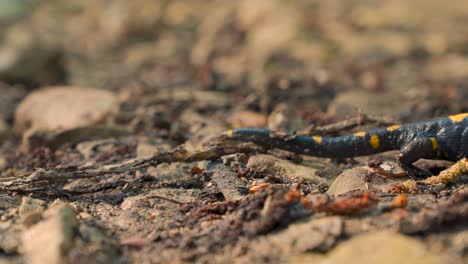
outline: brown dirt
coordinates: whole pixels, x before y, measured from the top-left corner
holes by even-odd
[[[340,160],[321,159],[245,144],[225,146],[216,141],[220,132],[239,127],[268,127],[283,132],[316,132],[323,136],[346,134],[392,123],[419,121],[468,111],[468,1],[454,0],[449,4],[434,0],[331,1],[218,1],[194,0],[82,1],[78,3],[48,0],[28,7],[13,20],[0,11],[0,242],[0,263],[23,263],[34,259],[59,263],[105,262],[144,263],[190,262],[207,263],[245,262],[274,263],[312,259],[322,261],[360,235],[385,229],[400,233],[392,241],[403,241],[417,250],[426,249],[430,258],[440,253],[458,263],[468,262],[467,201],[467,175],[462,175],[450,184],[420,184],[407,194],[401,184],[408,179],[394,163],[394,153]],[[417,163],[419,167],[438,173],[453,163],[423,160]],[[56,96],[49,97],[42,89],[52,85],[66,91],[68,103]],[[18,106],[31,93],[40,94],[41,102],[28,103],[26,116]],[[94,93],[101,93],[109,97],[104,111]],[[73,87],[85,87],[77,98]],[[24,241],[32,235],[40,240]],[[408,243],[400,234],[411,237]]]

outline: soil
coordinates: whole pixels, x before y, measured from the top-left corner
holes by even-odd
[[[220,140],[221,133],[230,129],[249,127],[316,136],[338,136],[377,127],[424,120],[468,112],[468,1],[454,0],[448,5],[437,0],[329,1],[232,1],[184,0],[90,1],[0,1],[0,202],[0,263],[257,263],[308,262],[339,263],[343,260],[381,262],[468,263],[468,197],[466,159],[457,164],[459,175],[448,182],[413,182],[395,163],[395,151],[369,156],[344,159],[326,159],[296,154],[246,142],[227,142]],[[453,162],[421,160],[416,165],[436,175],[452,166]]]

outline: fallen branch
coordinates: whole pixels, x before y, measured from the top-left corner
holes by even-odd
[[[158,165],[163,163],[184,162],[191,162],[205,160],[213,160],[229,154],[240,153],[265,152],[265,149],[254,144],[250,143],[245,143],[234,146],[226,145],[226,143],[219,143],[209,147],[205,150],[189,153],[182,145],[170,151],[158,153],[152,156],[143,157],[126,160],[120,163],[100,166],[73,167],[58,167],[48,170],[42,169],[38,169],[31,174],[16,178],[12,180],[10,176],[7,180],[0,179],[0,190],[25,192],[29,191],[31,192],[50,189],[52,184],[62,183],[72,179],[89,178],[112,174],[134,171],[139,169]]]

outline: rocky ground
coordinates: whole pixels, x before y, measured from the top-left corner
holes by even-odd
[[[395,152],[351,159],[323,159],[298,155],[245,142],[222,142],[218,135],[227,129],[246,127],[268,128],[283,132],[325,136],[343,135],[375,127],[424,120],[468,111],[468,1],[454,0],[449,3],[433,0],[394,0],[372,1],[357,0],[299,1],[118,0],[112,1],[0,0],[0,263],[174,263],[187,262],[210,263],[309,263],[466,263],[468,259],[468,165],[465,158],[450,169],[452,162],[421,160],[416,165],[442,177],[417,182],[411,181],[395,163]]]

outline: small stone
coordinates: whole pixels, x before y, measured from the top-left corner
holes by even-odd
[[[375,190],[387,192],[392,186],[394,184],[403,180],[404,179],[398,178],[401,176],[400,169],[391,170],[387,169],[381,169],[377,172],[374,168],[370,168],[366,166],[356,167],[346,170],[337,177],[333,182],[330,187],[327,191],[327,194],[337,196],[346,193],[354,191],[364,191]],[[388,176],[388,175],[392,175],[393,178]],[[383,173],[387,171],[387,174]],[[395,172],[396,174],[390,174]]]
[[[208,168],[211,173],[212,171],[212,179],[227,201],[228,200],[239,200],[243,198],[242,191],[243,189],[245,194],[247,193],[245,183],[239,179],[238,175],[234,172],[233,172],[231,168],[225,165],[218,163],[212,162]]]
[[[103,123],[112,117],[118,110],[118,101],[116,96],[112,93],[108,91],[94,89],[82,87],[64,86],[58,87],[47,87],[36,91],[28,95],[19,105],[16,110],[15,117],[15,128],[19,131],[24,131],[28,129],[39,130],[47,130],[58,131]]]
[[[336,178],[333,182],[330,187],[327,191],[327,194],[334,195],[338,195],[357,190],[367,191],[369,187],[368,183],[368,179],[372,172],[368,169],[363,167],[354,167],[356,168],[349,169],[345,171]]]
[[[327,189],[327,194],[335,196],[354,191],[367,191],[371,190],[388,191],[394,183],[403,181],[399,178],[395,178],[383,177],[380,176],[367,166],[363,166],[361,167],[355,167],[351,169],[346,170],[335,179],[328,190]]]
[[[274,175],[282,175],[293,178],[297,178],[328,186],[329,182],[324,178],[320,177],[316,175],[318,169],[292,163],[292,162],[280,159],[270,155],[261,154],[250,157],[247,166],[248,167],[257,171],[262,171]]]
[[[380,175],[388,177],[393,178],[405,177],[407,175],[406,173],[397,163],[393,162],[383,161],[383,162],[375,164],[375,166],[371,166],[371,170]],[[367,163],[370,167],[372,164]]]
[[[77,220],[74,212],[70,207],[62,204],[58,204],[45,211],[43,215],[45,219],[25,231],[22,236],[22,240],[25,257],[28,263],[48,263],[55,264],[64,263],[64,258],[73,244],[74,231],[77,227]]]
[[[42,215],[45,210],[46,204],[44,201],[28,197],[23,197],[18,211],[20,218],[21,222],[27,227],[34,225],[42,219]]]
[[[381,231],[354,237],[347,241],[343,242],[328,254],[327,260],[323,262],[331,264],[336,263],[412,263],[452,263],[451,258],[443,254],[430,252],[423,243],[416,239],[388,231]]]

